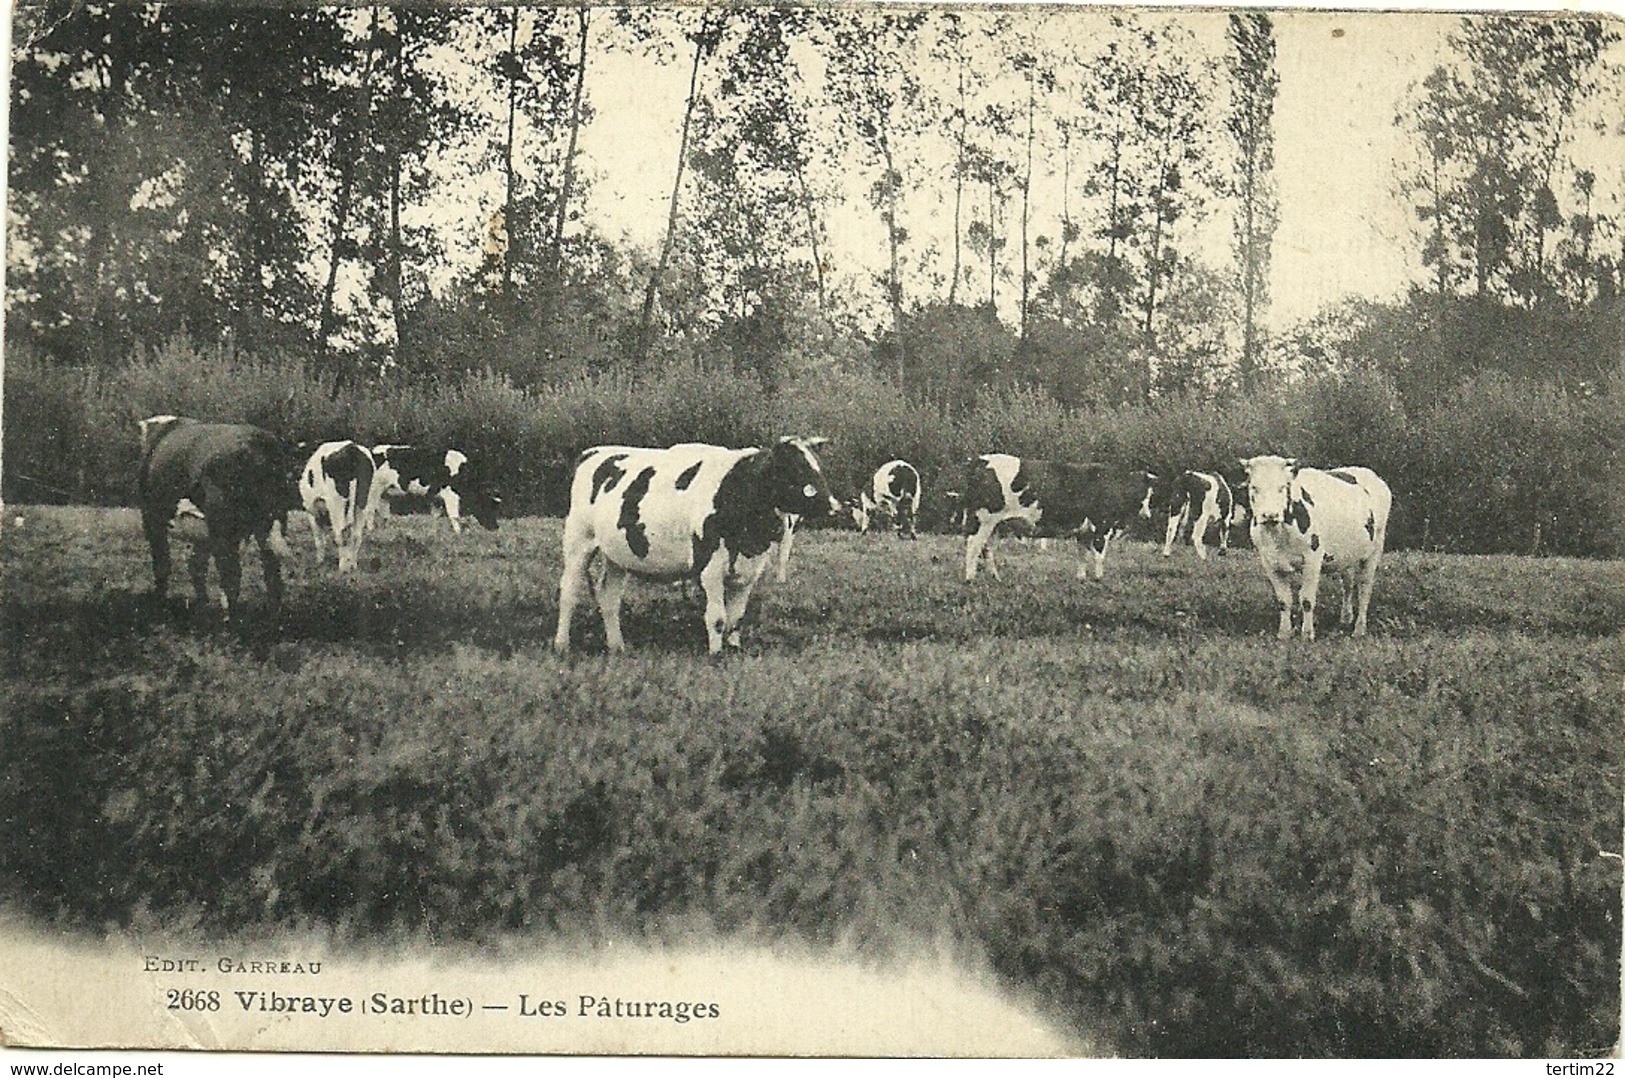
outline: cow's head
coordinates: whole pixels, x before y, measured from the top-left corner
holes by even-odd
[[[1139,515],[1142,519],[1151,520],[1154,512],[1163,510],[1171,503],[1174,485],[1172,480],[1161,476],[1157,473],[1147,471],[1140,473],[1145,488],[1139,509]]]
[[[472,492],[463,498],[462,510],[474,518],[485,529],[495,531],[499,526],[499,516],[501,511],[502,499],[497,492],[483,489]]]
[[[873,506],[872,499],[866,494],[846,499],[842,504],[843,515],[849,517],[856,529],[862,532],[867,532],[872,524],[871,513]]]
[[[840,502],[831,494],[828,483],[814,450],[829,440],[822,437],[806,438],[787,436],[779,439],[770,451],[770,472],[774,507],[780,511],[811,518],[819,518],[842,512]]]
[[[486,530],[498,530],[502,499],[499,493],[486,481],[481,469],[459,451],[451,450],[446,454],[446,463],[449,474],[448,486],[458,495],[461,513],[472,517]]]
[[[1267,527],[1279,526],[1288,518],[1299,465],[1295,458],[1264,455],[1244,459],[1240,462],[1246,470],[1246,485],[1250,510],[1257,524]]]
[[[300,492],[300,481],[315,446],[308,442],[293,443],[278,438],[272,456],[264,463],[268,473],[267,480],[275,490],[278,507],[284,511],[304,508],[304,502]]]

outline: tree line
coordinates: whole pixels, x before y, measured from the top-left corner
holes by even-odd
[[[1617,35],[1598,18],[1469,16],[1449,35],[1447,60],[1415,87],[1394,116],[1414,154],[1395,163],[1394,195],[1413,217],[1417,286],[1396,301],[1340,306],[1279,334],[1265,331],[1272,244],[1280,216],[1275,176],[1276,26],[1266,12],[1207,15],[982,8],[271,6],[53,3],[18,6],[14,16],[7,332],[66,364],[114,367],[176,335],[249,353],[293,354],[335,388],[491,371],[531,388],[610,369],[646,373],[679,360],[777,385],[812,368],[859,367],[952,410],[994,387],[1032,386],[1075,408],[1217,392],[1335,365],[1377,367],[1411,393],[1432,394],[1484,366],[1598,389],[1617,365],[1625,262],[1619,130],[1592,130]],[[627,178],[591,169],[581,144],[593,132],[595,76],[630,57],[680,73],[683,91],[658,242],[632,243],[586,212],[593,185],[615,192]]]

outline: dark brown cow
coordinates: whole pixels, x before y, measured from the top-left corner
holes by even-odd
[[[272,618],[279,614],[283,591],[279,559],[271,538],[273,524],[284,523],[287,511],[299,507],[298,474],[303,461],[301,452],[267,432],[251,425],[206,423],[166,414],[140,421],[143,456],[138,487],[143,526],[151,551],[157,597],[167,597],[170,569],[169,530],[178,513],[203,516],[207,536],[194,546],[189,568],[199,605],[208,605],[206,582],[209,557],[213,557],[218,571],[228,620],[237,613],[241,579],[240,545],[250,537],[258,544]]]

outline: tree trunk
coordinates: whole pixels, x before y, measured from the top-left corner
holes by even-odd
[[[512,292],[513,243],[515,224],[515,126],[521,69],[517,43],[517,34],[520,8],[514,6],[510,11],[508,91],[504,159],[505,192],[502,227],[503,239],[500,254],[501,261],[500,290],[504,301],[511,300]]]
[[[252,347],[257,343],[264,319],[262,268],[264,264],[263,239],[265,235],[263,177],[263,136],[257,128],[249,130],[249,159],[247,163],[247,204],[244,215],[247,235],[240,282],[242,293],[238,306],[239,320],[237,340]]]
[[[995,213],[996,209],[996,190],[997,180],[991,172],[987,181],[988,191],[988,262],[989,284],[988,303],[991,310],[996,314],[996,258],[997,236]]]
[[[1106,272],[1110,275],[1116,275],[1119,239],[1118,217],[1122,167],[1121,155],[1124,136],[1121,130],[1121,119],[1116,118],[1110,145],[1110,156],[1107,172],[1110,187],[1108,214],[1108,248],[1106,262]],[[1121,297],[1117,294],[1118,281],[1109,275],[1101,291],[1100,304],[1100,320],[1108,323],[1116,320],[1121,308]]]
[[[555,221],[550,243],[548,263],[548,277],[556,296],[562,294],[561,268],[563,239],[569,205],[573,195],[576,172],[576,159],[578,139],[581,126],[581,106],[588,55],[587,51],[590,9],[583,6],[576,9],[578,28],[578,62],[572,94],[570,127],[558,200],[555,209]]]
[[[1252,385],[1256,369],[1256,310],[1260,269],[1258,262],[1256,230],[1256,202],[1255,164],[1249,155],[1245,169],[1243,187],[1243,231],[1242,256],[1244,313],[1243,344],[1240,370],[1242,386]]]
[[[804,169],[798,161],[794,169],[794,175],[801,195],[805,213],[812,257],[814,265],[819,307],[820,312],[827,312],[827,296],[826,273],[819,240],[819,232],[812,198],[806,181]]]
[[[957,289],[961,272],[961,226],[963,193],[966,157],[966,132],[967,124],[965,70],[965,60],[962,51],[959,56],[958,77],[958,128],[956,134],[956,159],[954,169],[953,250],[951,277],[947,301],[951,307],[956,303]]]
[[[692,118],[697,99],[698,80],[705,56],[710,27],[710,14],[702,15],[703,20],[700,33],[696,36],[694,54],[678,150],[678,159],[670,199],[666,232],[657,266],[651,274],[646,289],[642,306],[636,357],[639,363],[646,362],[652,341],[653,308],[660,284],[668,267],[674,243],[679,214],[681,185],[685,167]]]
[[[344,143],[339,146],[340,182],[336,195],[329,270],[323,289],[315,354],[315,370],[320,371],[327,369],[329,359],[329,339],[333,331],[337,276],[344,249],[349,216],[352,209],[356,167],[370,122],[371,104],[371,80],[379,15],[378,8],[374,5],[360,80],[354,125]],[[335,372],[334,391],[345,381],[344,371]]]
[[[1029,246],[1030,194],[1032,176],[1036,99],[1035,73],[1029,70],[1028,81],[1029,95],[1027,117],[1026,150],[1025,171],[1022,183],[1021,248],[1021,279],[1019,321],[1020,325],[1019,346],[1024,352],[1027,343],[1030,293]]]
[[[406,360],[406,345],[403,278],[404,246],[401,233],[400,216],[404,150],[398,130],[391,141],[389,162],[387,248],[385,283],[391,303],[392,319],[396,340],[396,362],[403,365]],[[395,91],[401,101],[406,101],[403,86],[404,76],[405,29],[403,21],[407,9],[396,9],[396,34],[393,68]]]
[[[116,251],[118,245],[117,222],[123,221],[128,211],[120,208],[122,202],[120,186],[111,168],[104,167],[93,170],[95,220],[90,223],[86,249],[90,252],[88,281],[89,299],[87,343],[98,363],[110,366],[122,364],[127,341],[119,323],[121,305],[113,302]],[[124,123],[124,94],[129,75],[124,55],[118,50],[109,50],[108,64],[102,88],[103,128],[109,138],[117,138]]]
[[[886,176],[886,220],[889,255],[888,294],[893,317],[894,334],[897,348],[897,385],[900,392],[906,388],[907,350],[904,336],[904,320],[902,286],[900,275],[900,264],[898,210],[898,190],[901,175],[896,171],[885,125],[882,121],[880,140]]]
[[[1062,204],[1061,214],[1062,228],[1058,266],[1064,271],[1067,266],[1072,225],[1070,214],[1070,179],[1072,156],[1070,118],[1061,125],[1063,165]]]

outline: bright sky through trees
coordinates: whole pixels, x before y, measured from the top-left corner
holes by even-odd
[[[1408,134],[1393,123],[1408,90],[1446,57],[1446,37],[1460,22],[1455,14],[1289,11],[1274,16],[1280,84],[1275,116],[1276,171],[1281,211],[1273,256],[1267,325],[1283,327],[1349,294],[1389,299],[1422,274],[1407,208],[1395,197],[1395,163],[1411,152]],[[648,248],[658,242],[686,76],[682,68],[608,50],[596,57],[589,88],[599,119],[584,132],[581,148],[602,180],[594,189],[589,214],[611,235],[622,234]],[[884,254],[881,230],[855,205],[848,215],[833,217],[836,246],[851,260],[876,268]],[[1224,49],[1224,14],[1184,12],[1180,16],[1211,56]],[[1213,214],[1208,259],[1217,268],[1225,268],[1228,221],[1222,208]],[[1058,205],[1059,168],[1035,180],[1036,197]],[[1616,172],[1625,159],[1616,149]]]

